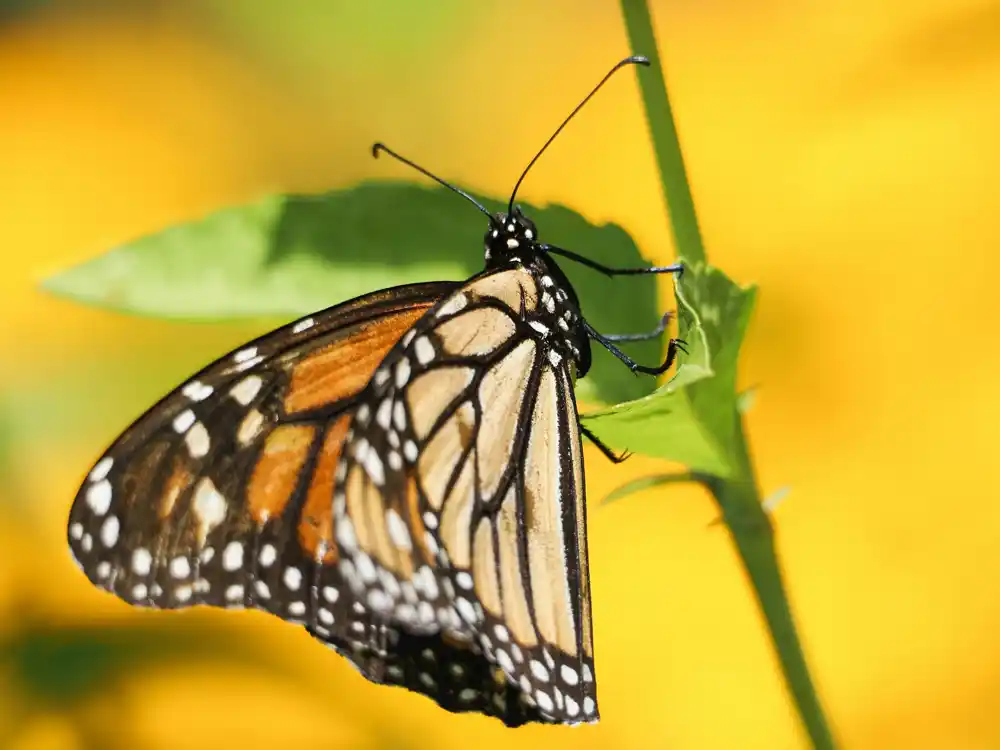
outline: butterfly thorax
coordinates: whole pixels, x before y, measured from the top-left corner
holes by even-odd
[[[538,240],[538,232],[534,223],[517,207],[509,214],[497,213],[485,237],[485,258],[487,271],[521,267],[532,275],[538,287],[538,305],[526,315],[527,321],[549,351],[554,353],[551,358],[565,357],[574,363],[576,376],[581,378],[589,370],[591,359],[589,340],[583,325],[578,298],[571,284],[555,261]]]

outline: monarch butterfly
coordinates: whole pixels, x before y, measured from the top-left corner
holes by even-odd
[[[586,323],[574,290],[552,257],[561,256],[607,274],[675,273],[681,266],[613,269],[539,240],[536,226],[513,201],[529,169],[568,122],[618,68],[649,61],[632,56],[618,63],[560,125],[519,177],[505,213],[492,214],[469,195],[383,146],[374,146],[465,197],[488,217],[484,270],[464,283],[432,282],[380,290],[316,313],[258,338],[206,367],[151,408],[119,437],[87,474],[68,516],[68,540],[73,556],[91,582],[134,605],[169,609],[196,605],[261,609],[296,623],[343,655],[368,679],[424,693],[449,711],[490,714],[511,727],[531,722],[572,724],[597,721],[581,435],[587,436],[612,460],[621,460],[579,423],[573,387],[590,367],[590,340],[598,341],[636,372],[663,373],[684,344],[671,339],[663,364],[648,368],[632,362],[613,342],[659,335],[667,319],[650,335],[603,336]]]

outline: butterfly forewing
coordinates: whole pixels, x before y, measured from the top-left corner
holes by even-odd
[[[386,358],[363,393],[337,468],[343,479],[334,501],[341,570],[355,595],[373,609],[410,632],[442,632],[484,651],[526,703],[536,707],[545,720],[571,723],[596,720],[581,449],[568,357],[572,345],[558,334],[559,313],[548,290],[552,279],[518,266],[477,276],[423,317]]]
[[[201,603],[230,607],[254,606],[305,623],[319,635],[345,635],[369,624],[342,594],[331,508],[333,474],[355,399],[386,352],[453,284],[439,283],[385,290],[322,312],[282,328],[217,361],[169,395],[131,426],[95,465],[75,499],[69,518],[69,543],[74,556],[92,582],[135,605],[171,608]]]

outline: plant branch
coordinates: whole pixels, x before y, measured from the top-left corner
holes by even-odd
[[[736,396],[734,391],[730,396],[735,428],[731,437],[732,457],[738,469],[731,478],[698,477],[713,494],[735,544],[765,620],[787,685],[815,750],[834,750],[835,743],[811,679],[789,604],[774,543],[774,531],[760,498]],[[708,264],[688,181],[655,38],[651,16],[646,0],[620,0],[633,53],[646,55],[652,63],[650,70],[639,77],[648,122],[661,177],[661,183],[668,209],[678,256],[689,263]]]

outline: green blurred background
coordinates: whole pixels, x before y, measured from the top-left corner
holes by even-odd
[[[709,498],[697,488],[671,487],[590,511],[590,536],[602,724],[578,729],[531,727],[512,735],[495,721],[446,714],[424,699],[368,683],[302,631],[257,613],[139,613],[88,585],[63,545],[65,517],[79,481],[106,444],[137,414],[202,363],[273,324],[181,325],[92,310],[38,292],[39,280],[132,238],[268,192],[346,187],[365,177],[411,177],[395,164],[370,159],[367,146],[377,138],[479,192],[501,196],[554,125],[611,64],[629,51],[616,2],[289,0],[84,2],[0,4],[0,746],[14,748],[500,748],[797,748],[805,746],[743,574]],[[1000,408],[997,386],[1000,252],[1000,5],[989,0],[661,1],[651,3],[710,257],[737,280],[762,286],[740,376],[744,386],[760,385],[748,426],[765,493],[790,484],[793,493],[775,511],[779,548],[802,635],[826,707],[845,748],[1000,748],[1000,466],[993,455]],[[537,166],[520,194],[529,202],[562,202],[596,222],[619,221],[655,261],[671,258],[670,240],[635,79],[610,85]],[[589,494],[595,500],[628,479],[671,467],[641,457],[615,468],[587,449]]]

